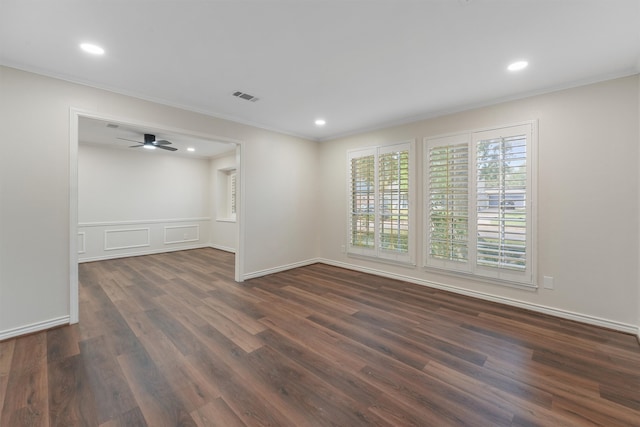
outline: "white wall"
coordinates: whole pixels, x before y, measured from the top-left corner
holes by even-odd
[[[636,76],[548,94],[318,144],[314,142],[5,67],[0,67],[0,138],[3,150],[0,162],[0,339],[64,323],[69,317],[70,247],[70,141],[70,108],[78,108],[95,113],[196,134],[242,141],[241,223],[244,229],[244,278],[248,278],[313,261],[319,257],[336,264],[373,271],[423,283],[438,283],[465,292],[531,307],[546,308],[552,312],[632,331],[640,323],[639,236],[640,165],[638,117],[639,80]],[[555,278],[556,289],[531,292],[435,274],[419,268],[407,268],[350,258],[339,251],[346,238],[346,149],[404,140],[521,121],[539,118],[538,276],[549,275]],[[416,231],[422,236],[422,225],[420,220]]]
[[[297,138],[93,88],[0,66],[0,139],[3,151],[0,161],[1,200],[0,215],[0,339],[62,323],[69,319],[70,255],[70,182],[70,108],[77,108],[101,115],[122,118],[132,122],[151,124],[157,129],[168,129],[205,136],[211,139],[226,138],[242,141],[243,188],[247,206],[241,206],[242,221],[245,233],[244,273],[246,277],[308,262],[318,256],[315,241],[317,222],[316,204],[308,203],[317,180],[317,143]],[[290,167],[293,158],[297,166]]]
[[[263,175],[264,180],[251,188],[243,188],[246,198],[241,215],[251,215],[256,220],[246,224],[246,235],[251,237],[251,241],[261,243],[254,245],[248,242],[244,249],[247,259],[254,261],[255,273],[247,273],[248,278],[276,271],[269,260],[272,258],[284,261],[288,254],[306,254],[313,254],[308,260],[315,260],[319,254],[317,239],[319,217],[317,198],[319,185],[318,176],[318,144],[299,144],[293,139],[280,144],[275,140],[265,139],[263,144],[256,148],[253,156],[249,159],[242,158],[242,167],[256,171],[254,178],[259,181]],[[294,267],[300,263],[287,264],[287,267]]]
[[[212,193],[209,180],[209,160],[183,157],[154,150],[123,150],[81,143],[78,152],[78,203],[79,261],[85,261],[206,246],[209,242],[209,229],[210,225],[209,202]]]
[[[401,277],[420,283],[445,287],[465,293],[546,311],[554,314],[634,332],[639,323],[638,290],[639,182],[638,75],[626,78],[585,86],[352,136],[322,143],[320,152],[321,200],[321,255],[331,263]],[[340,246],[346,244],[346,150],[353,148],[414,139],[418,141],[417,159],[422,159],[421,142],[426,137],[524,121],[539,119],[538,240],[538,280],[551,275],[555,280],[555,290],[538,289],[534,292],[434,273],[419,266],[409,268],[358,259],[342,254]],[[419,207],[418,240],[422,242],[422,206]],[[420,243],[416,259],[423,260]],[[418,182],[418,195],[423,193]]]
[[[226,172],[230,170],[236,170],[237,166],[235,150],[231,152],[217,157],[210,160],[210,177],[212,197],[210,199],[211,225],[210,242],[212,247],[224,250],[231,252],[235,252],[237,247],[237,223],[236,218],[231,218],[228,214],[229,208],[227,205],[227,183]]]

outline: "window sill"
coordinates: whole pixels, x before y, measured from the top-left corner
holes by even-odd
[[[537,291],[539,287],[534,280],[532,284],[490,277],[482,276],[462,271],[457,271],[434,267],[423,266],[424,271],[453,277],[462,278],[473,281],[489,284],[508,287],[533,292]]]

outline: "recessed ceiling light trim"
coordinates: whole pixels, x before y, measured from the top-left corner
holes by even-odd
[[[315,125],[318,126],[324,126],[326,124],[326,120],[321,118],[315,120]]]
[[[105,52],[104,48],[101,47],[97,45],[89,43],[83,43],[79,45],[81,49],[86,52],[95,55],[103,55]]]
[[[528,62],[524,60],[520,60],[512,63],[507,67],[508,70],[512,72],[519,71],[524,69],[528,66]]]

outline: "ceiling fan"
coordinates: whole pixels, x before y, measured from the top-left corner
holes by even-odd
[[[131,148],[137,148],[142,147],[148,149],[153,149],[158,148],[171,151],[177,151],[177,148],[166,146],[172,144],[172,143],[166,140],[156,140],[156,136],[152,134],[144,134],[144,142],[141,142],[124,138],[117,138],[119,139],[132,142],[136,142],[138,145],[128,147]]]

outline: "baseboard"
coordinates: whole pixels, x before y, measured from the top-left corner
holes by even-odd
[[[60,317],[19,327],[3,331],[0,331],[0,341],[1,341],[19,336],[33,333],[38,332],[49,329],[55,327],[69,324],[70,320],[70,316],[62,316]]]
[[[103,255],[94,257],[89,257],[77,260],[81,263],[98,261],[121,258],[149,255],[186,250],[205,248],[211,247],[208,243],[206,244],[190,245],[186,246],[174,247],[169,248],[167,247],[157,249],[133,252],[129,253],[123,253]]]
[[[249,273],[243,274],[243,279],[247,280],[272,274],[292,269],[307,266],[316,263],[323,262],[316,258],[290,264],[267,269]]]
[[[640,339],[640,330],[637,326],[598,317],[531,303],[470,290],[432,281],[425,280],[384,271],[326,259],[318,259],[317,262],[352,270],[403,281],[447,291],[480,299],[499,303],[529,310],[561,318],[606,328],[635,335]]]
[[[236,249],[234,248],[224,246],[215,244],[209,244],[208,247],[209,247],[227,252],[233,253],[235,254],[236,253]]]

